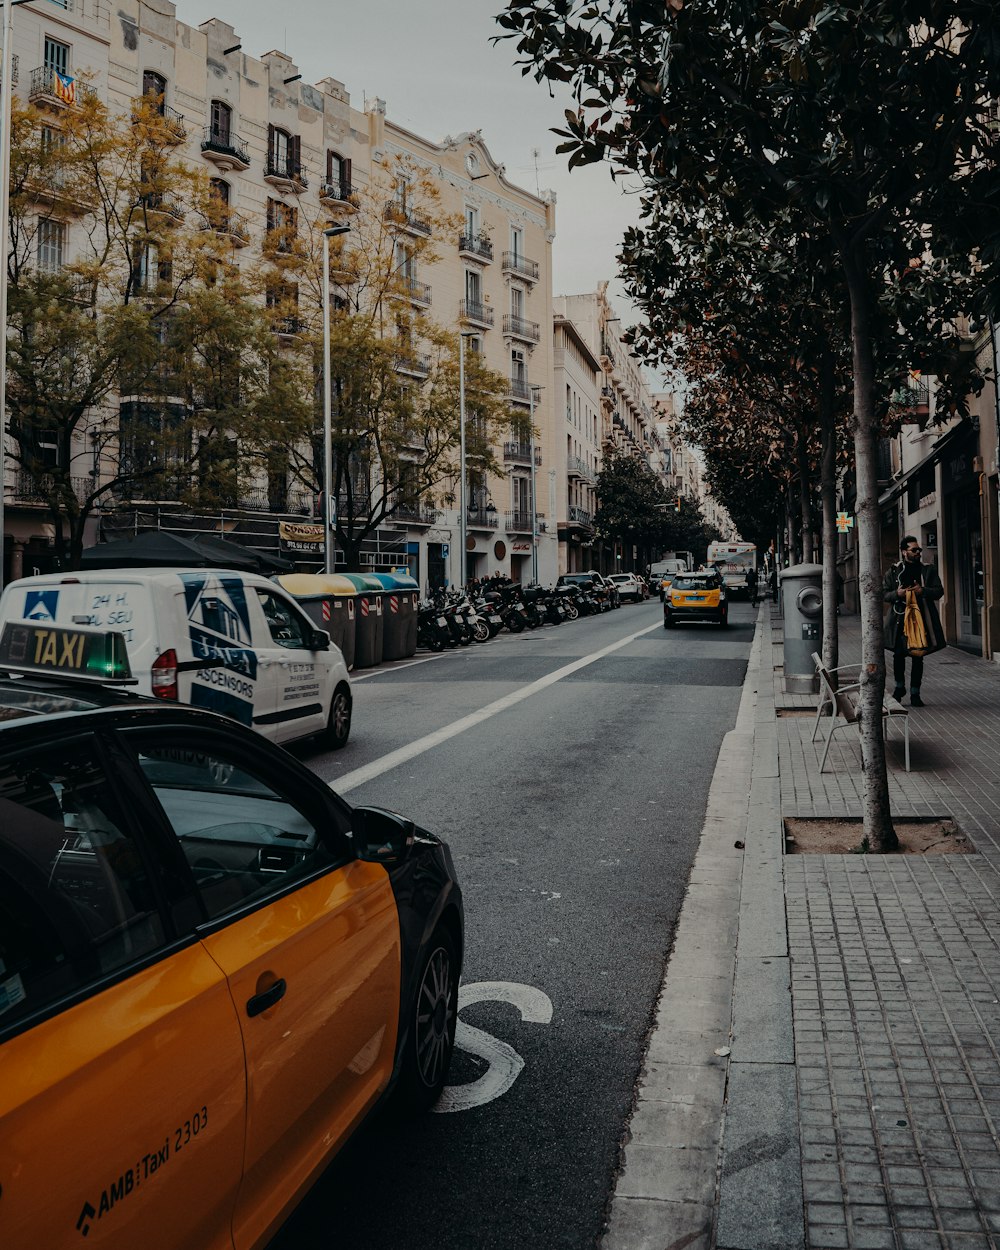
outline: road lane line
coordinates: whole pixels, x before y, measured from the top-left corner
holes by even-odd
[[[562,667],[460,719],[406,745],[364,766],[328,782],[331,788],[342,794],[360,786],[493,717],[587,666],[628,645],[644,635],[661,628],[662,624],[658,622]]]

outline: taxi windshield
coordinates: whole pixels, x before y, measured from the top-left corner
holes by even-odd
[[[720,584],[718,576],[714,574],[693,575],[689,574],[685,575],[677,574],[672,581],[672,590],[714,590],[719,588]]]
[[[0,684],[0,721],[8,721],[28,717],[89,710],[99,705],[95,701],[21,687],[23,679],[15,679]]]

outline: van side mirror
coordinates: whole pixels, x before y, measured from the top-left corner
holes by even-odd
[[[357,807],[352,812],[352,831],[357,857],[364,861],[392,865],[401,860],[414,840],[415,826],[413,822],[392,811],[374,807]]]
[[[328,651],[330,648],[330,636],[327,631],[320,629],[313,629],[307,641],[307,649],[313,651]]]

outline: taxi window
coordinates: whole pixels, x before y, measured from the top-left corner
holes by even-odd
[[[141,855],[118,808],[115,793],[91,743],[75,741],[70,746],[28,752],[0,761],[0,1029],[154,952],[165,941],[162,920]]]
[[[308,649],[305,621],[282,599],[264,590],[258,590],[257,592],[271,636],[276,645],[293,649]]]
[[[672,583],[672,590],[714,590],[719,588],[720,584],[718,577],[712,575],[708,576],[676,575]]]
[[[138,756],[139,764],[184,852],[209,919],[214,919],[286,888],[289,884],[337,862],[311,819],[293,799],[281,792],[237,750],[228,750],[214,739],[202,743],[196,739],[173,743],[159,735],[138,732],[125,735]]]

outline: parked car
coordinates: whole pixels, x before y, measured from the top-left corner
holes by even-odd
[[[9,583],[0,600],[0,621],[25,620],[67,627],[84,623],[122,633],[140,690],[166,702],[184,703],[220,712],[280,743],[316,734],[332,749],[346,746],[351,729],[352,691],[344,657],[287,592],[263,576],[229,570],[144,569],[95,570],[31,577]]]
[[[664,628],[671,628],[680,621],[714,621],[724,627],[728,626],[728,607],[727,594],[720,575],[714,570],[676,574],[664,598]]]
[[[124,644],[119,634],[33,622],[8,622],[0,633],[0,1125],[3,1250],[94,1244],[112,1250],[261,1249],[363,1119],[389,1094],[415,1110],[433,1104],[445,1084],[453,1048],[464,938],[462,900],[448,847],[394,812],[350,805],[284,750],[221,715],[135,694]]]
[[[619,597],[622,601],[640,602],[644,599],[643,586],[639,577],[633,573],[611,574],[608,580],[616,586]]]

